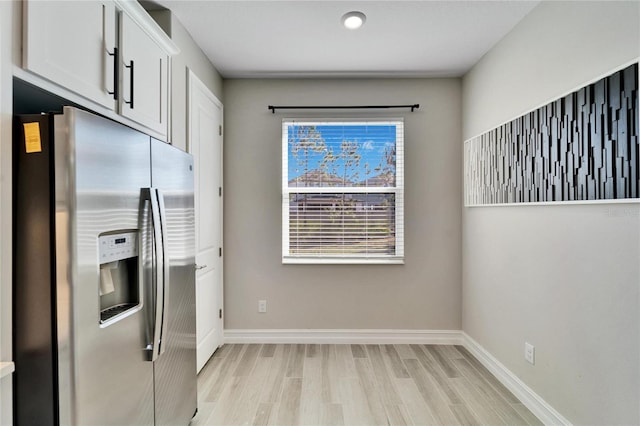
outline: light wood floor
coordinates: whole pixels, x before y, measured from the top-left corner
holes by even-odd
[[[198,380],[199,412],[192,422],[192,426],[213,425],[438,425],[476,424],[497,425],[540,425],[539,420],[468,352],[460,346],[408,345],[285,345],[236,344],[224,346],[217,351],[200,373]]]

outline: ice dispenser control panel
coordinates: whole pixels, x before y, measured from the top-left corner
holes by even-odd
[[[114,234],[99,236],[99,260],[100,264],[112,262],[137,256],[138,254],[137,237],[137,232],[128,232],[124,233]]]

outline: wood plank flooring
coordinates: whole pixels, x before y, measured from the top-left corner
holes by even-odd
[[[198,376],[199,411],[191,426],[218,425],[462,425],[542,425],[534,415],[463,347],[438,345],[391,345],[235,344],[220,347]]]

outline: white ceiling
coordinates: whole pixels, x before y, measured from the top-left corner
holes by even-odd
[[[384,1],[293,0],[285,1],[264,0],[260,1],[223,1],[159,0],[159,4],[171,10],[192,36],[221,74],[226,78],[249,77],[408,77],[459,76],[468,70],[536,5],[539,1],[408,1],[404,0]],[[347,30],[341,24],[342,14],[353,10],[362,11],[367,17],[365,25],[359,30]]]

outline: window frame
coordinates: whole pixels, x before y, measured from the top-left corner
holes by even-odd
[[[404,264],[404,132],[404,118],[343,118],[339,119],[317,118],[283,118],[281,127],[282,147],[282,181],[281,185],[282,197],[282,264]],[[298,125],[364,125],[371,124],[396,126],[396,145],[395,186],[365,187],[359,186],[289,187],[289,149],[288,126],[293,124]],[[394,194],[395,200],[394,208],[395,212],[395,254],[391,255],[371,254],[347,255],[293,255],[289,253],[290,243],[290,219],[289,202],[291,194],[305,194],[303,193],[318,194],[326,193],[330,194],[340,193],[350,194],[354,193],[371,194],[379,193],[386,194]]]

